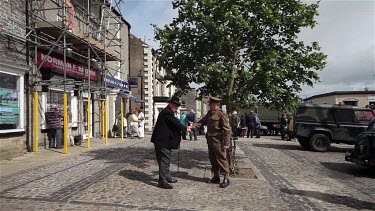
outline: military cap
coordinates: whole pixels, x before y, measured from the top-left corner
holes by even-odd
[[[221,99],[216,97],[210,96],[209,99],[209,103],[219,103],[223,100]]]
[[[178,106],[178,107],[182,105],[181,104],[179,101],[179,98],[174,96],[172,96],[172,98],[166,101],[169,103],[172,103]]]

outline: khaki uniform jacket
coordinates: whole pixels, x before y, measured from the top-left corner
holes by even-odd
[[[231,130],[230,128],[228,116],[220,109],[219,109],[215,111],[210,110],[202,119],[192,125],[192,128],[198,128],[204,125],[208,126],[207,127],[207,133],[206,135],[209,142],[210,137],[219,137],[220,141],[223,146],[230,146]]]

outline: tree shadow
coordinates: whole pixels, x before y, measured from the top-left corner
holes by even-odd
[[[137,181],[144,183],[144,184],[157,187],[158,185],[158,180],[153,177],[154,176],[143,172],[135,170],[123,170],[118,173],[119,176],[122,176],[130,180]]]
[[[350,175],[357,177],[374,178],[375,178],[375,169],[372,169],[364,167],[363,166],[352,163],[342,163],[324,162],[319,163],[326,168],[337,172],[345,174]]]
[[[180,172],[176,172],[172,173],[172,177],[180,178],[186,180],[188,180],[196,182],[207,182],[208,179],[203,177],[196,177],[192,175],[188,175],[190,174],[188,172],[184,172],[178,171]]]
[[[258,143],[260,144],[254,143],[255,144],[251,144],[256,147],[269,148],[285,150],[289,150],[306,151],[310,151],[312,150],[307,150],[302,147],[302,146],[294,144],[274,144]],[[347,151],[351,151],[347,148],[343,148],[334,146],[331,146],[327,152],[333,152],[342,153],[346,153]],[[315,152],[318,153],[322,153],[320,152]]]
[[[130,146],[123,148],[114,148],[100,149],[92,151],[86,153],[87,156],[94,157],[94,159],[105,160],[110,163],[122,163],[130,165],[142,169],[157,165],[155,152],[153,148],[149,148],[140,146]],[[193,150],[181,150],[179,157],[179,164],[178,161],[178,151],[173,149],[172,153],[171,164],[175,165],[179,165],[180,168],[191,169],[193,168],[204,169],[209,162],[208,154],[207,151],[197,149]]]
[[[256,144],[251,144],[255,147],[268,148],[287,150],[293,150],[304,151],[308,151],[306,150],[299,145],[280,144],[258,144],[254,143]]]
[[[375,207],[375,203],[361,200],[352,197],[333,194],[324,193],[315,191],[300,190],[294,189],[280,189],[281,192],[291,195],[297,195],[309,197],[313,198],[333,204],[344,205],[353,209],[362,210],[362,209],[366,209],[373,210]]]

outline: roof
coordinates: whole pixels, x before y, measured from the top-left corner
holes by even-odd
[[[335,105],[329,104],[315,104],[305,103],[301,103],[299,106],[299,108],[317,108],[330,109],[328,108],[347,109],[364,110],[371,110],[372,112],[372,109],[360,107],[348,105],[341,105],[333,104]]]
[[[336,91],[322,94],[316,95],[314,95],[303,100],[311,100],[317,98],[330,96],[339,95],[352,95],[367,94],[371,94],[375,95],[375,90],[370,90],[372,91]]]

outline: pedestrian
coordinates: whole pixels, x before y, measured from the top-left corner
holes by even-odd
[[[186,127],[188,126],[188,123],[186,119],[186,113],[188,112],[184,111],[183,111],[180,117],[180,123]],[[187,133],[186,131],[182,131],[182,140],[187,140],[187,136],[186,138]]]
[[[158,183],[159,187],[166,189],[171,189],[174,187],[169,183],[175,183],[178,181],[172,178],[169,170],[170,166],[171,153],[172,149],[178,149],[180,145],[181,139],[181,131],[189,131],[191,127],[187,127],[182,124],[175,118],[174,114],[177,110],[177,108],[182,105],[176,97],[172,97],[168,102],[167,107],[162,110],[159,114],[157,120],[151,139],[151,142],[154,143],[157,162],[158,162],[159,172],[159,178]]]
[[[294,139],[294,135],[293,132],[294,128],[293,127],[293,119],[291,116],[288,122],[287,130],[288,132],[287,131],[288,135],[287,140],[290,141],[293,139]]]
[[[245,118],[246,114],[244,116],[242,113],[240,120],[240,137],[245,137],[246,133],[247,125],[246,127],[246,122]]]
[[[75,146],[74,143],[74,137],[72,135],[72,114],[70,106],[69,106],[67,110],[68,110],[68,136],[69,142],[71,146]]]
[[[129,126],[129,132],[131,136],[131,137],[133,140],[135,133],[140,140],[139,127],[139,120],[137,116],[138,116],[138,110],[133,110],[132,114],[128,117],[127,121]]]
[[[221,188],[225,188],[230,185],[229,176],[229,166],[227,158],[227,151],[230,147],[231,129],[229,124],[229,120],[226,114],[220,109],[220,105],[221,99],[214,97],[209,97],[209,107],[210,109],[206,115],[200,120],[192,125],[192,128],[198,128],[203,125],[207,125],[207,131],[206,135],[208,147],[209,155],[210,162],[212,166],[211,170],[214,176],[207,183],[211,183],[220,184]],[[223,177],[223,181],[220,183],[220,173]]]
[[[116,115],[115,119],[112,129],[112,135],[114,138],[118,138],[116,137],[119,136],[121,124],[121,114],[120,112]]]
[[[288,119],[287,121],[286,115],[287,114],[283,113],[281,118],[280,121],[280,126],[281,138],[282,140],[286,140],[287,139],[286,135],[287,137],[287,125]]]
[[[142,105],[139,109],[138,117],[139,123],[139,137],[142,138],[144,137],[144,121],[145,117],[143,112],[143,108]]]
[[[57,105],[50,111],[45,112],[45,117],[48,129],[49,145],[49,149],[53,148],[62,149],[62,141],[61,124],[62,114],[58,105]]]
[[[230,123],[232,134],[233,137],[237,137],[238,136],[237,132],[239,127],[240,119],[237,115],[237,112],[235,111],[233,111],[231,116],[230,119]]]
[[[257,136],[254,138],[260,138],[260,133],[261,123],[260,119],[256,113],[254,113],[255,117],[255,129],[254,127],[255,132],[255,136]]]
[[[246,119],[247,131],[247,138],[249,138],[249,135],[252,139],[253,137],[255,125],[255,116],[253,111],[251,111],[250,114],[249,114],[245,117]]]
[[[196,114],[194,109],[191,109],[189,114],[187,114],[186,119],[187,119],[189,124],[188,124],[189,126],[196,122],[197,122]],[[197,135],[199,128],[194,128],[194,129],[192,127],[190,134],[189,133],[190,138],[190,141],[192,141],[194,136],[194,141],[195,141],[199,140],[197,139]]]

